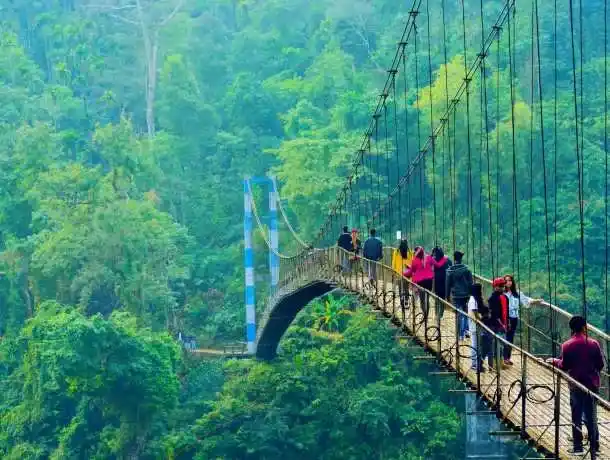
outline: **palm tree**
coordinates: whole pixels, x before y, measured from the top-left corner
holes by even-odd
[[[314,323],[317,330],[324,330],[329,332],[338,331],[341,323],[340,321],[342,317],[353,314],[350,310],[346,308],[348,303],[347,297],[337,298],[330,296],[322,300],[315,303],[313,307],[313,313],[315,318]]]

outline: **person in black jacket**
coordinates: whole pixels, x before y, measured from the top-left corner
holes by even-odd
[[[470,335],[468,331],[468,319],[467,304],[470,297],[473,281],[472,273],[466,265],[462,263],[463,255],[462,251],[454,251],[454,258],[455,264],[447,269],[446,282],[446,294],[451,296],[454,306],[465,314],[459,315],[459,339],[463,340]]]
[[[352,239],[347,226],[344,225],[342,234],[339,237],[337,243],[338,247],[346,251],[345,252],[341,251],[340,255],[342,268],[344,272],[349,271],[349,254],[347,253],[352,251]]]
[[[442,248],[437,246],[433,249],[431,254],[434,260],[434,293],[441,299],[446,300],[448,295],[446,288],[446,277],[448,268],[452,266],[451,260],[445,256]],[[436,309],[437,317],[439,321],[442,319],[444,313],[445,307],[442,302],[437,301]]]
[[[381,260],[383,256],[383,245],[380,239],[376,237],[376,231],[374,228],[370,230],[370,234],[369,238],[365,241],[363,249],[363,257],[369,261],[373,261],[377,262]],[[376,278],[376,263],[367,262],[368,266],[368,275],[370,280],[375,282]]]

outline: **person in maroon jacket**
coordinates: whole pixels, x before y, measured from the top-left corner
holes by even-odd
[[[509,301],[504,292],[505,285],[506,283],[504,278],[497,278],[493,280],[493,286],[494,290],[488,301],[490,313],[490,318],[489,325],[496,335],[505,339],[508,328],[509,314]],[[492,361],[495,367],[496,355],[500,346],[492,342]],[[500,367],[504,369],[508,368],[508,365],[502,360]]]
[[[569,323],[572,334],[571,338],[562,344],[561,355],[559,359],[549,358],[547,362],[556,366],[565,371],[573,378],[594,393],[598,393],[600,386],[600,372],[604,366],[604,360],[599,343],[587,336],[587,324],[583,316],[574,316]],[[587,428],[590,445],[591,460],[596,459],[599,448],[599,433],[597,425],[597,415],[596,400],[592,395],[570,385],[570,400],[572,421],[573,453],[583,453],[583,437],[582,433],[583,415]]]

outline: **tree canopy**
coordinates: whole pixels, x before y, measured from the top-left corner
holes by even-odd
[[[398,349],[386,327],[336,298],[312,305],[291,328],[278,363],[197,362],[180,350],[177,335],[193,336],[202,348],[240,341],[244,337],[243,180],[246,176],[276,175],[289,218],[303,239],[312,241],[343,185],[370,119],[412,4],[387,0],[0,0],[0,386],[0,457],[33,459],[280,458],[291,452],[295,458],[459,459],[461,418],[421,369]],[[556,35],[552,3],[541,1],[542,46],[533,44],[531,4],[518,0],[510,46],[514,62],[494,49],[509,49],[508,33],[501,34],[480,74],[469,86],[471,119],[461,107],[452,118],[452,135],[439,136],[438,145],[459,155],[439,157],[418,179],[401,223],[378,227],[387,244],[399,229],[415,244],[452,246],[450,202],[456,203],[456,246],[465,250],[477,269],[489,276],[495,251],[495,271],[516,271],[531,295],[547,295],[542,147],[553,148],[553,228],[554,302],[574,312],[580,311],[579,238],[574,141],[575,124],[569,18],[564,4],[558,14]],[[391,186],[426,142],[430,128],[464,80],[464,54],[473,59],[480,52],[481,40],[507,2],[502,0],[449,2],[430,1],[430,16],[420,11],[417,42],[410,39],[402,75],[388,100],[396,103],[401,126],[391,126],[406,142],[397,146],[392,135],[373,143],[365,168],[372,181],[362,189],[372,195],[373,181]],[[602,0],[584,2],[583,54],[576,72],[587,98],[580,114],[587,167],[584,173],[586,252],[590,320],[601,325],[605,313],[604,262],[605,131],[603,14]],[[468,157],[470,149],[474,158],[487,158],[499,179],[488,180],[483,161],[476,163],[474,190],[479,202],[498,213],[496,229],[477,213],[476,248],[469,243]],[[254,243],[260,313],[265,304],[267,257],[264,241],[257,233]],[[400,157],[400,171],[385,172],[378,162],[390,150]],[[511,177],[504,173],[514,154],[519,187],[513,197]],[[341,224],[365,225],[353,209],[340,213]],[[434,192],[443,203],[437,230],[429,225],[438,208],[429,199]],[[280,232],[281,249],[297,250],[284,227]],[[483,95],[495,110],[482,125]],[[522,209],[517,241],[511,211]],[[541,69],[542,90],[534,88],[532,69]],[[455,186],[440,189],[453,170]],[[256,202],[264,203],[262,190],[255,191]],[[490,234],[497,244],[486,250]],[[334,233],[324,243],[335,244]]]

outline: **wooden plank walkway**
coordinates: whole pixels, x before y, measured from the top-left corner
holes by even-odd
[[[196,356],[204,358],[248,358],[252,356],[247,353],[248,352],[243,350],[229,349],[220,349],[200,348],[196,348],[198,349],[189,350],[189,352]]]
[[[525,424],[523,432],[537,445],[551,453],[555,452],[555,435],[559,438],[559,459],[590,459],[589,453],[574,455],[567,453],[571,446],[572,430],[568,383],[547,367],[518,349],[514,349],[512,358],[514,365],[497,373],[490,371],[478,374],[471,367],[472,362],[469,356],[472,350],[469,338],[459,343],[459,354],[456,354],[456,312],[447,306],[440,322],[440,332],[436,329],[437,321],[434,305],[435,300],[431,298],[428,324],[428,333],[426,337],[419,301],[414,301],[412,295],[403,315],[396,286],[393,282],[386,282],[386,300],[382,300],[382,281],[375,297],[375,291],[362,274],[347,276],[337,276],[335,280],[346,289],[364,296],[379,306],[386,316],[396,324],[403,327],[411,337],[432,354],[438,355],[440,349],[444,365],[460,374],[461,379],[477,390],[491,404],[499,409],[502,418],[519,429]],[[598,404],[598,422],[601,444],[598,459],[610,460],[610,410]],[[556,433],[555,408],[557,390],[560,394],[559,415],[559,429]],[[525,392],[521,391],[523,379],[527,382]],[[498,393],[500,397],[499,406],[496,406]],[[525,405],[521,394],[526,393]]]

